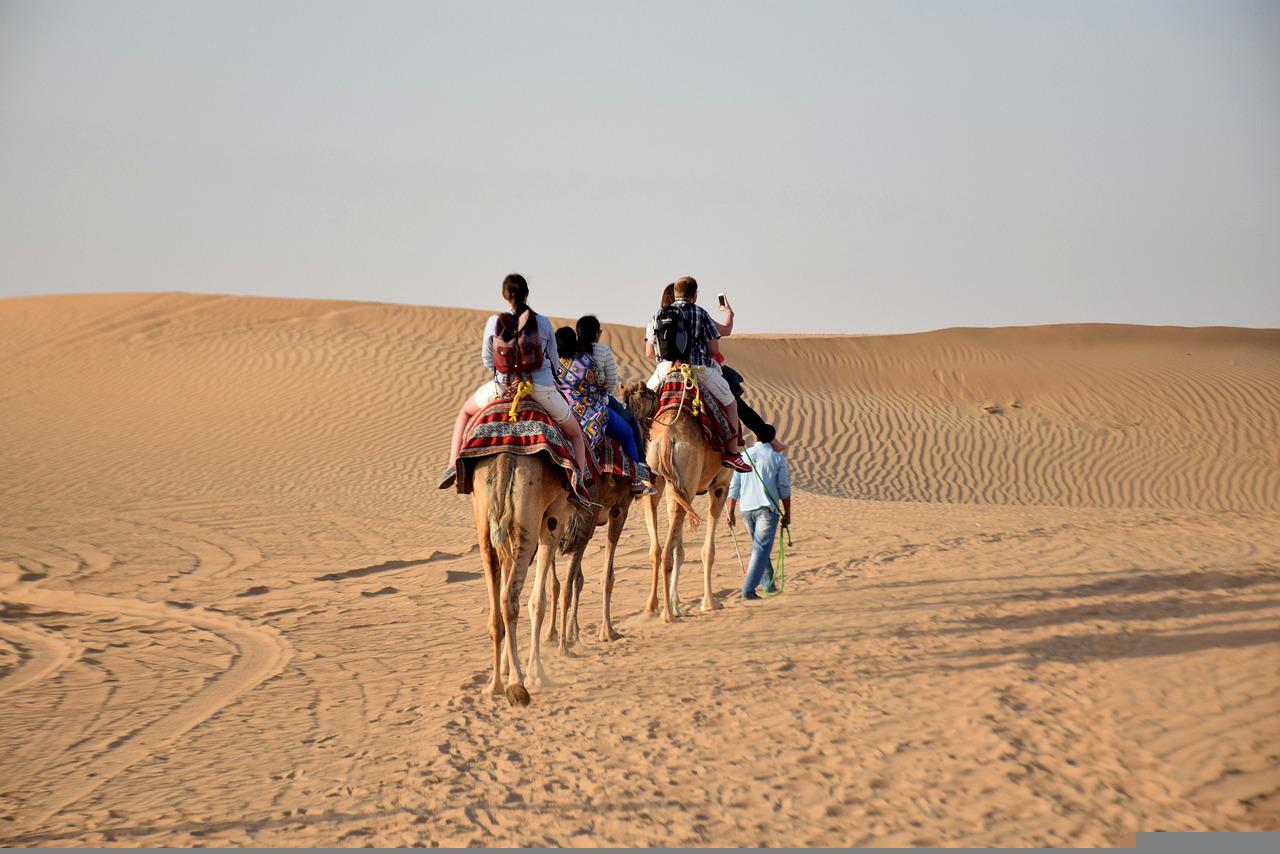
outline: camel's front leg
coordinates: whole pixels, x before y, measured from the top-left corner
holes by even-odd
[[[543,683],[549,681],[541,663],[541,632],[546,603],[545,590],[546,577],[549,566],[553,561],[556,544],[543,541],[540,545],[537,553],[534,583],[529,599],[530,620],[532,624],[531,643],[528,666],[530,678],[535,687],[541,687]]]
[[[559,610],[558,605],[561,587],[556,568],[556,557],[553,550],[550,562],[549,571],[549,601],[551,618],[546,640],[551,641],[556,641],[558,636],[557,625],[557,618]]]
[[[566,575],[561,606],[562,610],[561,615],[562,627],[559,646],[559,651],[567,656],[569,648],[576,643],[578,636],[576,629],[576,619],[571,612],[574,606],[573,599],[573,593],[575,585],[575,577],[582,575],[581,562],[586,545],[585,543],[572,553]]]
[[[727,484],[714,482],[710,490],[711,495],[710,508],[706,536],[702,552],[704,591],[701,608],[703,612],[721,609],[723,607],[716,599],[712,591],[711,574],[715,556],[715,538],[721,511],[727,500]]]
[[[651,591],[645,607],[646,612],[652,614],[657,612],[662,556],[658,528],[658,508],[665,484],[662,478],[655,476],[654,481],[656,492],[652,495],[642,497],[641,500],[644,511],[646,526],[649,535],[652,576]]]
[[[566,625],[571,625],[572,637],[575,644],[580,639],[580,627],[578,615],[581,594],[584,584],[584,572],[582,564],[582,554],[577,554],[576,568],[571,585],[567,591],[568,595],[572,597],[572,622]]]
[[[613,628],[611,620],[611,599],[614,583],[614,564],[616,548],[628,514],[628,500],[613,509],[610,514],[605,561],[601,579],[602,593],[602,618],[598,638],[602,643],[618,639],[621,635]]]

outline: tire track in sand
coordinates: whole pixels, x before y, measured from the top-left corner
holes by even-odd
[[[160,603],[60,590],[43,590],[19,581],[13,565],[0,565],[0,601],[22,605],[87,613],[122,615],[159,620],[177,620],[218,635],[238,649],[231,666],[169,712],[123,738],[99,756],[70,774],[57,786],[28,800],[21,817],[12,829],[16,835],[28,840],[38,839],[37,829],[60,811],[81,800],[136,763],[146,759],[268,679],[280,673],[293,653],[288,641],[273,628],[253,624],[241,618],[196,607],[186,609]],[[44,656],[36,671],[24,677],[17,687],[24,687],[57,671],[70,653],[69,649]],[[11,682],[3,690],[16,690]]]

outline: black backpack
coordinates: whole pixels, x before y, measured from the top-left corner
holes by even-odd
[[[659,358],[664,361],[687,362],[693,342],[692,335],[687,322],[685,312],[679,307],[673,304],[660,310],[655,319],[654,332],[654,345]]]

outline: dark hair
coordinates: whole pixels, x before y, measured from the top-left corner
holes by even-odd
[[[577,334],[573,328],[566,326],[562,326],[555,331],[556,346],[558,353],[561,358],[571,358],[575,356],[580,352]]]
[[[582,349],[586,350],[599,341],[601,333],[601,327],[596,315],[587,315],[580,318],[576,324],[577,339]]]
[[[661,307],[665,308],[673,303],[675,299],[675,286],[672,282],[664,288],[661,300]]]
[[[504,278],[502,286],[502,295],[513,307],[518,315],[527,307],[529,288],[527,282],[521,274],[511,273]]]
[[[691,299],[696,298],[698,287],[696,280],[691,277],[683,277],[673,283],[674,291],[676,298]]]

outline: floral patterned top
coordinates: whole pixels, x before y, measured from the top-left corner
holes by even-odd
[[[584,436],[590,446],[594,448],[603,440],[608,417],[608,390],[605,384],[605,377],[589,353],[580,353],[570,358],[561,357],[557,379],[559,387],[566,397],[581,425]]]

